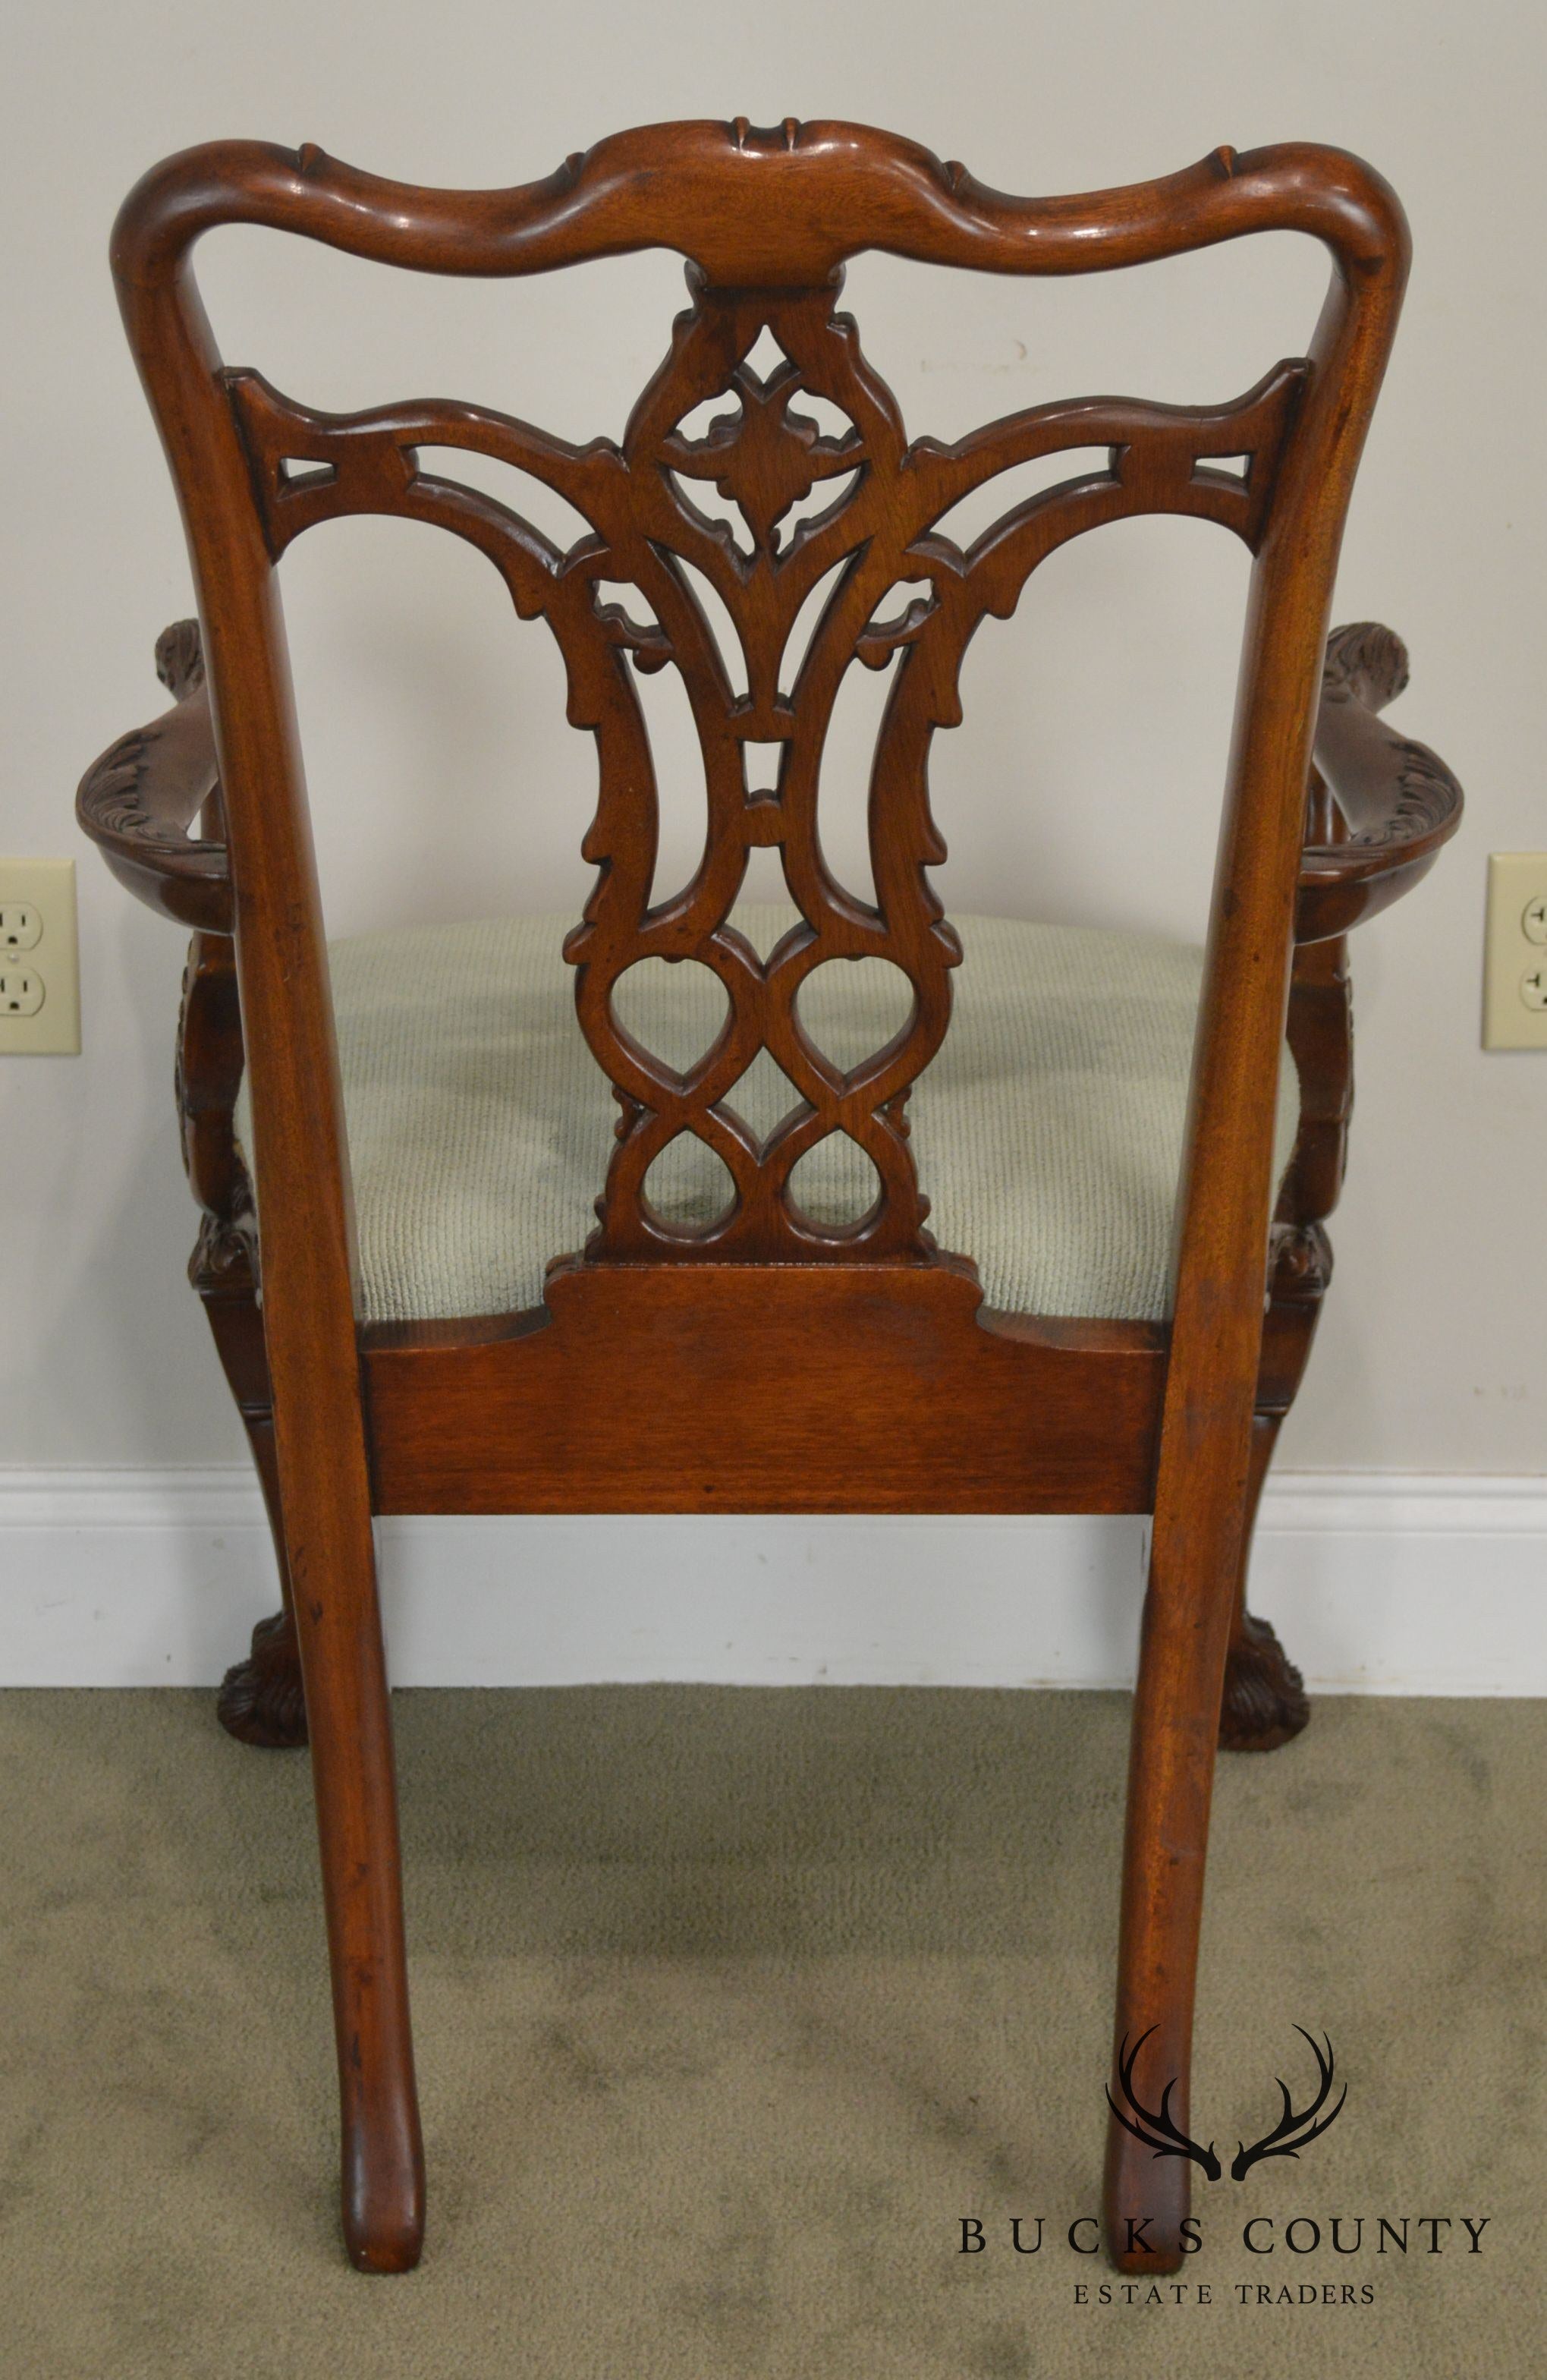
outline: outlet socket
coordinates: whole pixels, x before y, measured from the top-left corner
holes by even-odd
[[[14,902],[0,907],[0,963],[30,951],[41,938],[43,922],[37,908],[25,903]]]
[[[18,964],[7,966],[0,965],[0,1017],[30,1019],[36,1016],[44,1004],[45,990],[42,979],[34,968]]]
[[[73,859],[0,858],[0,1054],[78,1054],[80,1047],[76,883]]]

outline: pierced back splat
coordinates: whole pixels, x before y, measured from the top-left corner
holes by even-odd
[[[1257,544],[1305,367],[1285,363],[1238,404],[1190,409],[1111,398],[1046,406],[1007,416],[952,445],[908,438],[894,397],[864,359],[852,318],[836,310],[840,276],[816,289],[723,290],[689,265],[690,303],[622,439],[574,446],[523,422],[469,405],[438,401],[336,417],[294,405],[250,371],[225,375],[275,554],[306,526],[349,512],[384,512],[431,522],[472,541],[500,570],[520,616],[546,618],[566,661],[570,721],[597,735],[600,793],[582,852],[599,872],[583,920],[567,940],[581,1026],[621,1105],[616,1144],[587,1256],[594,1260],[926,1260],[934,1250],[907,1135],[908,1092],[945,1038],[960,945],[927,878],[945,852],[930,813],[927,769],[934,730],[960,722],[958,682],[965,648],[985,613],[1009,617],[1032,570],[1059,544],[1108,520],[1161,511],[1209,517]],[[817,808],[822,752],[838,690],[852,664],[882,667],[899,656],[874,758],[868,809],[875,902],[844,889],[823,856]],[[708,795],[707,835],[691,881],[652,906],[659,809],[649,741],[632,672],[679,671],[702,748]],[[912,984],[912,1014],[883,1047],[841,1069],[802,1029],[796,996],[812,970],[835,958],[890,960]],[[730,997],[724,1027],[696,1062],[680,1072],[623,1028],[610,997],[622,974],[648,956],[710,966]],[[575,507],[592,529],[565,552],[491,496],[420,468],[419,448],[489,455],[539,479]],[[1067,480],[1010,508],[964,551],[933,529],[969,492],[1028,460],[1092,446],[1107,449],[1107,467]],[[832,1132],[847,1133],[876,1166],[876,1202],[855,1221],[820,1224],[802,1209],[790,1178],[802,1159]],[[645,1177],[683,1133],[694,1135],[726,1166],[734,1194],[712,1223],[671,1222],[650,1204]],[[753,849],[775,846],[799,920],[764,960],[731,920]],[[793,1085],[798,1103],[763,1137],[736,1111],[735,1086],[764,1050]],[[739,692],[693,581],[699,574],[722,601],[743,650]],[[830,573],[832,585],[804,655],[786,656],[801,607]]]

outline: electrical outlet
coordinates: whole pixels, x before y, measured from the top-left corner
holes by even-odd
[[[42,917],[35,907],[21,902],[0,907],[0,961],[21,954],[35,946],[42,934]]]
[[[43,1005],[44,987],[41,978],[33,968],[17,965],[6,968],[0,965],[0,1016],[30,1018],[36,1016]]]
[[[1490,854],[1486,933],[1483,1047],[1495,1050],[1547,1050],[1547,852]]]
[[[75,862],[70,859],[0,858],[0,1054],[77,1054],[80,1047]]]

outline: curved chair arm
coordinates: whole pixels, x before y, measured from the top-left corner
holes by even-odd
[[[1463,796],[1455,777],[1430,747],[1396,734],[1376,715],[1403,691],[1408,679],[1408,653],[1400,639],[1382,625],[1364,623],[1340,627],[1329,638],[1313,750],[1315,775],[1324,783],[1349,831],[1342,842],[1309,842],[1303,850],[1297,904],[1296,941],[1306,944],[1337,938],[1361,919],[1387,906],[1420,880],[1459,823]]]
[[[218,793],[218,771],[198,622],[173,623],[156,641],[156,674],[175,698],[174,708],[153,722],[121,737],[89,769],[79,788],[76,811],[80,826],[103,851],[115,876],[148,905],[194,929],[227,935],[234,930],[234,906],[226,845],[193,838],[187,832],[204,804]]]

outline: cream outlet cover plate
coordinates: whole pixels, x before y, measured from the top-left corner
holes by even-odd
[[[76,880],[74,859],[0,857],[0,1054],[79,1054],[80,1047]]]
[[[1547,1050],[1547,852],[1490,854],[1485,953],[1483,1048],[1493,1050]]]

